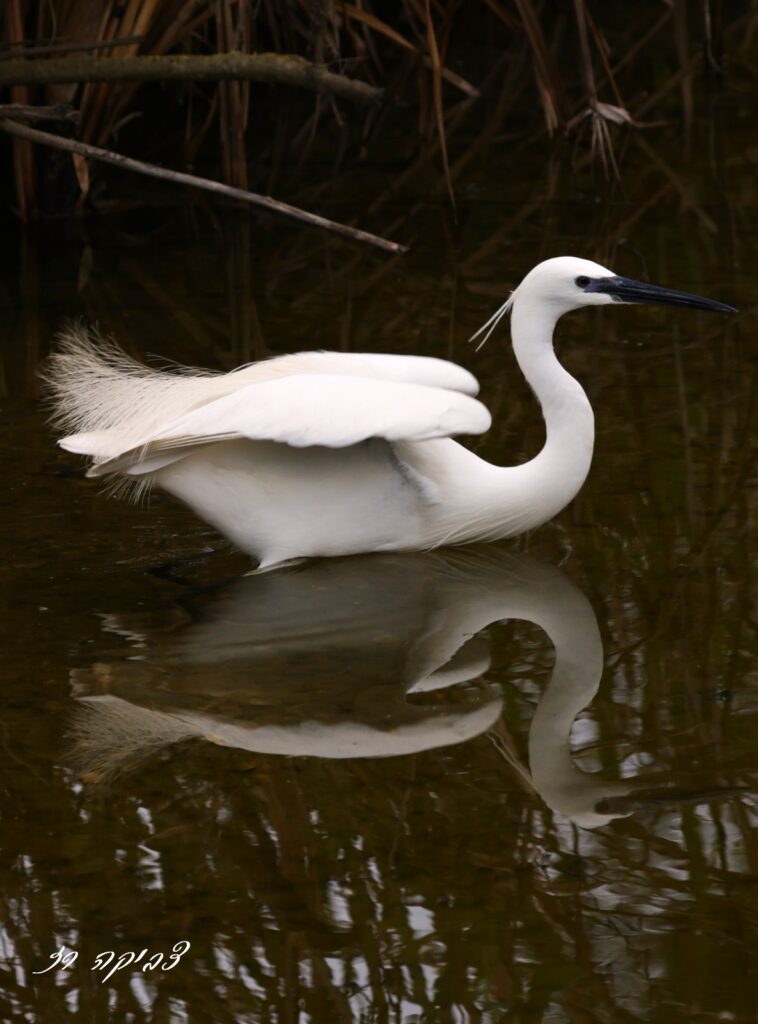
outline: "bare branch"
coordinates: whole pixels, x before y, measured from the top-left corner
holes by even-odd
[[[0,62],[0,86],[89,82],[192,81],[248,80],[294,86],[317,92],[324,92],[359,102],[378,102],[383,91],[366,83],[331,72],[325,66],[313,63],[298,55],[229,52],[209,55],[171,55],[116,57],[94,57],[90,56],[43,60],[13,59]]]
[[[20,138],[109,163],[121,168],[164,180],[205,190],[223,196],[263,207],[271,211],[378,247],[393,254],[407,252],[407,247],[372,234],[325,218],[271,198],[186,173],[175,171],[135,159],[101,148],[29,127],[3,118],[0,122],[0,130]]]

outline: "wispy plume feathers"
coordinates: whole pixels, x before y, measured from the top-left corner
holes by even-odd
[[[470,343],[477,339],[481,334],[485,335],[477,346],[475,351],[479,351],[491,336],[501,320],[510,310],[514,300],[515,292],[512,292],[506,301],[485,324],[481,327],[470,337],[469,342]]]

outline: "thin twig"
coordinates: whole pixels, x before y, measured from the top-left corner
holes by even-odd
[[[0,130],[20,138],[109,163],[127,170],[212,192],[230,198],[257,205],[289,217],[375,246],[392,253],[402,253],[407,251],[407,247],[372,234],[300,209],[269,197],[182,172],[175,171],[135,159],[101,148],[29,127],[6,119],[0,119]]]
[[[12,103],[10,104],[0,104],[0,117],[26,121],[57,121],[78,124],[80,117],[80,112],[66,102],[52,106],[31,105]]]
[[[390,26],[376,17],[370,12],[364,10],[356,5],[335,0],[335,9],[347,17],[358,21],[368,26],[368,28],[385,36],[402,48],[417,55],[427,67],[432,67],[432,60],[430,54],[420,52],[419,48]],[[478,99],[480,95],[479,89],[456,73],[445,67],[440,67],[441,77],[467,95]]]
[[[444,173],[450,199],[454,214],[456,217],[456,205],[449,165],[446,141],[442,97],[441,61],[431,14],[430,0],[426,0],[424,13],[426,22],[427,44],[432,63],[435,118],[436,122]]]
[[[315,92],[324,92],[360,102],[378,102],[383,91],[364,82],[330,72],[323,66],[293,54],[228,52],[208,55],[173,55],[114,57],[86,57],[43,60],[16,59],[0,62],[0,86],[88,82],[193,81],[248,80],[301,87]]]

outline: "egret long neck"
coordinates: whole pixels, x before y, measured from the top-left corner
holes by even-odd
[[[590,468],[594,443],[594,416],[585,392],[576,380],[561,366],[554,352],[552,338],[558,314],[549,307],[515,296],[511,325],[514,350],[518,364],[540,403],[546,428],[546,443],[537,457],[527,464],[546,514],[541,518],[544,522],[571,501],[581,487]]]

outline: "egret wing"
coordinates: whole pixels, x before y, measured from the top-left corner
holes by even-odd
[[[250,382],[283,376],[314,374],[346,375],[354,377],[386,379],[404,383],[411,383],[457,391],[474,396],[478,393],[479,387],[478,381],[468,370],[447,360],[428,356],[322,351],[309,351],[279,356],[241,368],[232,375],[242,380],[249,378]]]
[[[116,472],[138,474],[151,471],[203,445],[240,438],[274,441],[297,447],[321,446],[337,448],[350,446],[374,437],[392,441],[419,441],[459,434],[484,433],[492,423],[488,410],[475,399],[460,392],[389,380],[321,374],[292,376],[250,384],[190,412],[124,448],[115,431],[110,451],[106,434],[64,437],[62,447],[99,458],[88,473],[95,477]]]

